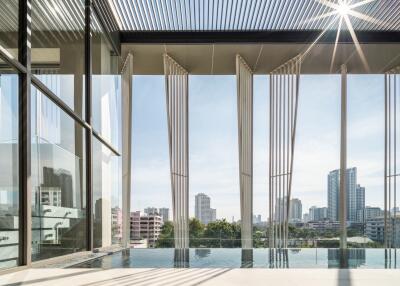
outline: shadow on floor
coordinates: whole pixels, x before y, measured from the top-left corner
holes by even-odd
[[[96,282],[85,284],[82,285],[87,286],[113,286],[120,285],[124,286],[133,285],[137,286],[152,285],[159,285],[176,286],[185,284],[193,286],[200,285],[203,283],[221,275],[231,270],[232,269],[196,269],[158,269],[151,273],[138,273],[130,275],[126,275]]]
[[[350,269],[339,269],[338,272],[337,286],[352,286],[352,279]]]
[[[44,282],[48,282],[54,280],[55,280],[72,277],[73,276],[82,275],[96,272],[102,270],[96,270],[90,269],[92,270],[86,270],[73,273],[69,273],[55,276],[50,276],[52,277],[47,276],[46,278],[41,278],[37,279],[29,280],[18,282],[6,284],[8,286],[12,286],[27,285],[36,284],[40,285],[40,283]],[[15,273],[17,275],[21,273]]]

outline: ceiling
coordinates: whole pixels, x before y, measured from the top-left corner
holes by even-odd
[[[348,1],[347,7],[352,7],[349,12],[349,17],[354,30],[373,31],[400,31],[400,0],[394,0],[107,0],[111,7],[119,26],[120,30],[139,31],[259,31],[282,30],[310,30],[337,29],[339,25],[338,14],[338,1]],[[320,17],[326,13],[327,17]]]

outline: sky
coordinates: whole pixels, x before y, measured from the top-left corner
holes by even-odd
[[[225,218],[229,221],[240,219],[236,86],[235,75],[189,75],[189,215],[194,217],[194,196],[198,193],[203,192],[211,197],[211,207],[217,208],[217,219]],[[339,168],[340,138],[340,75],[301,75],[300,86],[298,117],[293,174],[292,196],[302,201],[304,214],[313,205],[322,207],[327,205],[327,176],[329,171]],[[132,199],[131,206],[132,210],[142,210],[150,206],[171,208],[171,189],[169,167],[165,89],[163,75],[143,76],[133,76],[133,110]],[[382,206],[383,198],[384,114],[384,83],[382,75],[348,75],[348,167],[357,167],[357,182],[366,188],[366,205]],[[254,80],[254,200],[253,213],[262,215],[263,220],[267,220],[268,192],[269,78],[265,75],[255,75]]]

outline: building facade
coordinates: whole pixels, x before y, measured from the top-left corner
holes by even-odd
[[[290,200],[289,223],[290,222],[294,223],[298,222],[301,222],[302,220],[302,203],[300,199],[294,198]]]
[[[195,196],[195,218],[197,219],[204,224],[207,224],[216,220],[216,209],[214,209],[210,207],[211,203],[211,198],[203,193],[200,193]]]
[[[347,211],[346,220],[352,222],[357,222],[357,212],[358,206],[361,210],[365,204],[365,188],[361,187],[357,184],[357,168],[353,167],[346,170],[346,209]],[[328,188],[327,197],[328,205],[327,216],[329,220],[335,221],[339,221],[339,198],[340,176],[340,170],[332,170],[328,175],[328,179],[327,190]]]
[[[322,221],[327,219],[327,207],[322,207],[312,206],[309,210],[309,221]]]
[[[148,247],[154,247],[158,238],[160,234],[163,223],[162,217],[156,213],[152,213],[143,215],[141,215],[140,211],[134,211],[136,212],[131,212],[130,227],[131,241],[146,240]]]

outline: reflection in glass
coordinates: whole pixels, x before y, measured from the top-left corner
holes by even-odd
[[[0,76],[0,167],[0,269],[16,266],[18,262],[19,226],[19,195],[18,172],[18,76],[15,74],[5,74],[1,73]]]
[[[121,162],[120,157],[114,155],[106,146],[101,144],[102,143],[93,137],[93,209],[94,221],[93,225],[94,243],[95,248],[107,247],[112,245],[121,243],[122,235],[122,197],[121,174]]]
[[[94,130],[98,132],[114,146],[118,151],[121,147],[121,143],[119,137],[121,133],[121,79],[118,71],[119,57],[114,51],[107,37],[105,32],[97,23],[99,22],[95,14],[93,13],[92,19],[93,23],[92,30],[92,70],[93,74],[92,79],[92,94],[93,126]]]
[[[44,0],[32,0],[32,73],[36,75],[53,93],[59,97],[80,116],[84,118],[84,98],[83,94],[84,80],[84,27],[85,23],[84,18],[84,0],[72,0],[64,1],[56,0],[52,1]]]
[[[32,86],[32,144],[31,148],[32,160],[32,261],[38,260],[84,250],[86,246],[86,199],[84,169],[85,171],[84,154],[84,129],[60,109],[44,95]]]

